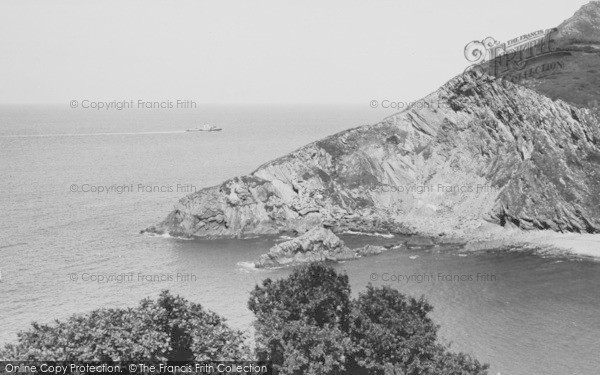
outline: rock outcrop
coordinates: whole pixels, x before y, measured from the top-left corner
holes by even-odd
[[[291,240],[273,246],[268,253],[261,256],[255,264],[256,268],[268,268],[286,266],[318,261],[339,261],[359,258],[364,256],[375,255],[387,250],[387,248],[380,246],[367,245],[361,248],[351,249],[345,245],[345,243],[330,230],[320,227],[315,227],[302,235]]]
[[[531,229],[600,233],[600,125],[598,118],[588,109],[576,107],[580,102],[569,97],[570,104],[558,98],[568,94],[557,88],[558,95],[550,95],[552,80],[540,80],[521,85],[474,72],[454,78],[416,105],[373,125],[350,129],[308,145],[283,157],[265,164],[247,176],[234,178],[214,187],[209,187],[181,199],[172,213],[159,225],[146,231],[181,236],[217,237],[239,237],[295,231],[302,233],[314,227],[326,227],[336,232],[354,230],[363,232],[440,234],[461,227],[477,226],[483,220],[500,225]]]

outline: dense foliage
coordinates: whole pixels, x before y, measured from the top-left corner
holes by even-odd
[[[444,345],[439,342],[437,335],[438,328],[428,315],[433,309],[425,300],[408,297],[389,287],[377,288],[370,286],[357,299],[351,300],[349,283],[346,275],[339,275],[330,267],[315,263],[298,269],[288,278],[275,281],[267,279],[251,293],[249,308],[256,314],[257,344],[256,352],[259,360],[272,361],[282,374],[370,374],[435,375],[478,375],[487,373],[487,366],[462,353],[453,353]]]
[[[75,315],[65,321],[58,321],[50,325],[33,324],[31,330],[19,333],[19,339],[16,345],[7,345],[0,353],[0,360],[75,361],[127,361],[132,360],[157,361],[194,360],[198,361],[217,360],[234,360],[247,359],[251,352],[244,344],[243,334],[227,327],[222,318],[196,304],[164,291],[156,301],[145,299],[141,301],[138,307],[125,309],[99,309],[85,315]]]
[[[451,352],[448,347],[440,343],[437,336],[438,326],[428,317],[433,308],[425,300],[406,296],[389,287],[377,288],[370,286],[357,298],[352,300],[348,277],[325,265],[313,263],[295,270],[289,277],[274,281],[268,278],[251,292],[249,307],[256,317],[256,347],[254,356],[245,343],[243,334],[228,327],[222,318],[196,304],[164,291],[156,301],[144,298],[136,308],[120,309],[102,309],[46,325],[34,323],[30,330],[19,334],[19,341],[0,350],[0,360],[61,361],[242,361],[255,359],[272,362],[279,374],[424,375],[482,375],[487,373],[487,366],[464,354]]]

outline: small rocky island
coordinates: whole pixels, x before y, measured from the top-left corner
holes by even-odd
[[[401,247],[405,245],[401,244],[391,245],[385,247],[368,245],[360,248],[352,249],[346,246],[344,242],[330,230],[322,227],[316,227],[303,234],[288,241],[273,246],[268,253],[261,256],[255,263],[255,268],[267,268],[285,266],[317,261],[340,261],[359,258],[366,256],[378,254],[393,247]]]
[[[436,240],[426,237],[412,236],[399,240],[391,240],[383,245],[367,245],[352,249],[347,246],[342,240],[329,229],[322,227],[314,227],[305,233],[286,241],[273,246],[267,254],[262,254],[254,264],[256,268],[269,268],[289,266],[312,262],[335,262],[358,259],[364,257],[376,255],[389,250],[399,250],[431,248],[437,244]]]

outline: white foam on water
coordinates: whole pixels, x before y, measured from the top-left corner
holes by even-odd
[[[237,269],[237,270],[242,272],[245,273],[254,273],[259,272],[264,270],[262,269],[256,268],[254,262],[248,261],[240,261],[236,263]]]
[[[236,265],[244,269],[257,270],[258,270],[255,266],[254,262],[242,261],[238,262],[237,261]]]
[[[283,235],[278,238],[280,240],[284,240],[286,241],[291,240],[295,237],[291,237],[286,235]]]
[[[376,233],[378,232],[371,233],[356,231],[346,231],[341,234],[348,234],[357,235],[370,236],[388,238],[392,238],[395,236],[392,234],[388,234]]]
[[[157,237],[167,239],[173,239],[189,241],[193,240],[193,238],[177,236],[173,236],[171,235],[167,232],[161,234],[146,232],[142,234],[149,236],[150,237]]]

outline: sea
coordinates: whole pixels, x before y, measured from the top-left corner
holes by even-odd
[[[250,267],[252,261],[282,239],[274,235],[243,240],[189,240],[140,234],[141,230],[164,219],[179,199],[191,192],[252,171],[262,164],[309,143],[342,130],[379,121],[392,112],[361,106],[256,105],[200,106],[194,109],[150,109],[98,110],[63,106],[0,106],[0,344],[17,341],[17,332],[28,329],[32,322],[47,323],[100,308],[134,306],[144,297],[156,298],[161,290],[170,290],[225,317],[229,325],[252,335],[253,314],[246,308],[250,290],[265,279],[286,277],[293,269],[257,270]],[[434,307],[432,316],[440,328],[440,337],[456,351],[466,352],[491,365],[489,374],[516,375],[598,375],[600,367],[600,263],[591,259],[543,254],[536,251],[506,248],[467,253],[457,247],[441,246],[406,250],[392,250],[380,255],[333,265],[337,270],[348,274],[354,296],[363,291],[368,284],[390,286],[408,295],[425,296]],[[350,245],[379,244],[402,239],[346,234],[341,237]],[[207,123],[224,128],[219,132],[188,132],[184,131]]]

